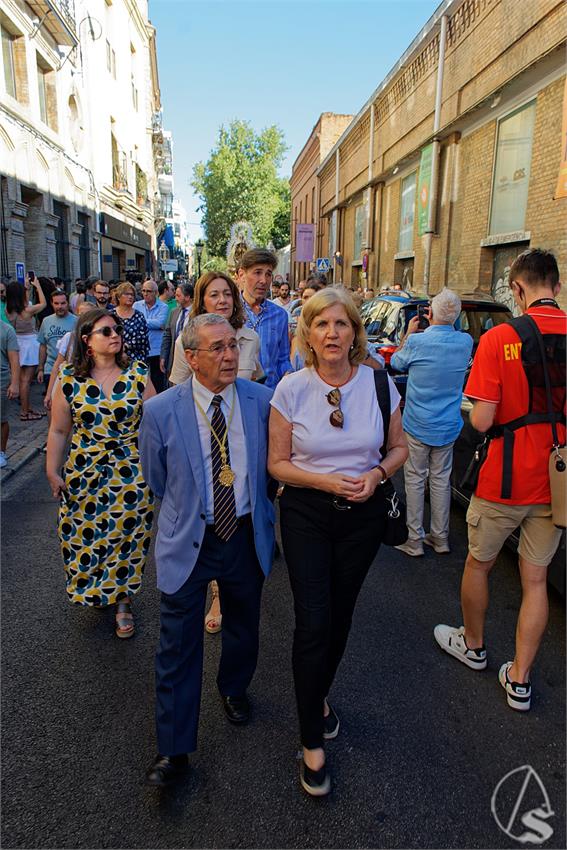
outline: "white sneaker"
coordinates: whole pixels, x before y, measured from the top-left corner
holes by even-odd
[[[450,549],[448,541],[440,541],[436,538],[435,538],[430,534],[426,534],[423,540],[424,544],[433,548],[435,552],[439,554],[450,553]]]
[[[413,557],[419,557],[424,556],[424,552],[423,547],[420,541],[416,541],[408,540],[406,543],[393,547],[402,552]]]
[[[0,468],[4,468],[7,464],[7,460],[5,454],[5,453],[0,451]]]
[[[506,692],[508,705],[512,708],[519,711],[529,711],[531,704],[531,687],[530,683],[522,683],[514,682],[509,679],[508,672],[513,662],[510,661],[503,664],[500,669],[499,674],[499,681]]]
[[[485,669],[487,665],[487,654],[485,648],[477,649],[469,649],[466,643],[464,635],[464,626],[457,628],[446,625],[440,624],[434,628],[434,635],[435,639],[441,648],[449,654],[453,656],[472,669],[479,670]]]

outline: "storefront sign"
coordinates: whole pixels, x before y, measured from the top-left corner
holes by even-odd
[[[309,262],[313,259],[314,249],[314,244],[315,224],[296,224],[296,262]]]
[[[430,204],[431,182],[432,160],[433,145],[431,144],[422,149],[419,173],[418,196],[419,197],[418,210],[418,232],[421,237],[428,231],[428,225]]]
[[[101,231],[102,235],[110,239],[144,250],[151,250],[151,236],[144,231],[134,227],[103,212],[101,215]]]

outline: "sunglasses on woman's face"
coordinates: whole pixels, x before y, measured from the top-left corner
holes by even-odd
[[[334,427],[343,428],[344,422],[344,415],[340,407],[341,401],[341,393],[339,389],[335,388],[326,394],[326,398],[330,405],[338,408],[332,411],[329,417],[330,424]]]
[[[118,336],[123,336],[123,327],[120,325],[116,325],[114,326],[105,326],[99,329],[92,331],[91,334],[98,334],[108,338],[115,332]]]

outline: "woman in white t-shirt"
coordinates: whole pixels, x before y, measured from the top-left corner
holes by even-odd
[[[399,408],[400,395],[389,378],[391,412],[386,455],[380,456],[385,434],[372,369],[361,364],[366,357],[367,341],[361,319],[350,294],[343,288],[328,287],[310,298],[302,310],[297,329],[298,348],[305,358],[306,368],[284,377],[274,392],[270,422],[269,473],[286,485],[280,501],[282,541],[294,597],[296,622],[293,646],[293,669],[303,751],[300,773],[301,786],[312,796],[322,796],[330,791],[330,780],[325,767],[324,740],[334,738],[338,733],[339,719],[326,700],[346,645],[356,600],[367,573],[377,553],[386,524],[387,504],[379,486],[402,466],[408,455]]]

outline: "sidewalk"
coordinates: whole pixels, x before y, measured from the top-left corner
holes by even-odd
[[[17,400],[10,404],[9,418],[10,431],[6,456],[7,466],[0,470],[0,484],[16,472],[45,446],[47,438],[48,427],[47,416],[40,420],[24,422],[20,421],[20,405]],[[43,400],[42,387],[34,382],[31,387],[30,398],[31,407],[37,411],[43,410]]]

